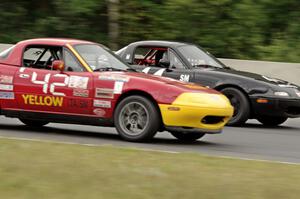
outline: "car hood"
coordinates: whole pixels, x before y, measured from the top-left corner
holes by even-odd
[[[287,81],[271,77],[254,73],[243,71],[236,70],[232,69],[207,69],[210,70],[215,71],[221,73],[226,74],[229,76],[233,76],[237,78],[239,77],[241,78],[245,78],[259,81],[270,84],[285,87],[298,88],[300,87]],[[194,69],[197,70],[202,70],[200,69]]]

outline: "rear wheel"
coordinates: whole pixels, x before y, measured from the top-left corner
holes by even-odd
[[[148,99],[144,97],[135,95],[134,96],[130,96],[122,100],[117,106],[115,110],[114,117],[114,122],[117,130],[119,134],[124,140],[136,142],[141,141],[146,141],[150,139],[155,135],[159,128],[161,123],[160,118],[161,118],[157,109],[155,105]]]
[[[286,117],[282,117],[266,116],[260,116],[256,119],[264,125],[269,126],[277,126],[285,122],[288,118]]]
[[[248,100],[244,93],[242,92],[238,89],[229,87],[230,88],[225,88],[220,91],[230,100],[231,104],[234,108],[234,112],[232,117],[227,124],[227,125],[236,126],[244,124],[247,121],[250,114],[250,105]]]
[[[178,132],[177,132],[174,131],[170,132],[173,136],[182,141],[187,142],[191,142],[195,141],[199,139],[205,135],[205,133],[198,133],[190,132],[192,133]]]
[[[44,121],[36,120],[19,118],[20,121],[25,124],[29,126],[36,127],[41,127],[48,124],[50,122]]]

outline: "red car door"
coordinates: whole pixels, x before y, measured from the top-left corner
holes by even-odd
[[[92,98],[92,83],[93,83],[91,74],[87,72],[70,72],[62,73],[58,71],[54,71],[41,69],[28,68],[22,67],[16,72],[14,85],[15,91],[15,96],[17,100],[19,108],[25,111],[50,112],[56,113],[79,114],[91,114]]]
[[[28,47],[25,51],[23,61],[23,66],[15,73],[14,82],[14,86],[15,96],[18,104],[18,108],[24,111],[54,113],[78,115],[90,115],[92,111],[92,93],[93,87],[92,74],[88,72],[63,71],[51,70],[51,60],[54,56],[56,59],[61,58],[59,54],[62,54],[62,48],[58,47],[49,47],[45,46],[39,47],[34,46],[32,47]]]

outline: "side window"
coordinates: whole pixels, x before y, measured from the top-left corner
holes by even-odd
[[[55,60],[61,60],[62,56],[61,57],[62,52],[62,48],[61,47],[49,46],[28,46],[30,47],[26,47],[23,56],[23,65],[24,67],[28,67],[42,69],[52,70],[52,62]]]
[[[23,59],[23,66],[28,67],[34,67],[35,69],[35,66],[37,63],[39,59],[42,55],[42,53],[47,49],[43,48],[31,47],[27,47],[24,52]]]
[[[136,49],[134,53],[133,60],[134,58],[133,64],[140,65],[146,65],[147,63],[146,64],[147,60],[147,56],[149,59],[150,57],[146,55],[149,55],[151,53],[151,49],[146,47],[140,47],[136,48]]]
[[[145,57],[146,55],[150,50],[149,48],[143,47],[138,47],[135,52],[134,57],[136,59],[141,59]]]
[[[181,61],[176,55],[173,51],[170,51],[169,55],[170,57],[170,64],[171,68],[182,69],[186,68],[185,67],[183,63]]]
[[[72,54],[66,49],[64,49],[64,57],[65,67],[65,71],[68,71],[81,72],[85,71],[78,62]]]
[[[156,66],[160,67],[159,61],[162,59],[167,59],[167,48],[165,47],[137,47],[134,53],[134,64],[139,65]]]

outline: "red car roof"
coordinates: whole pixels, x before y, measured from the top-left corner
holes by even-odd
[[[36,39],[32,39],[21,41],[17,43],[12,51],[8,57],[4,59],[0,59],[0,63],[14,65],[18,65],[20,66],[22,62],[22,55],[25,47],[29,45],[46,45],[61,46],[65,46],[68,44],[72,45],[81,44],[96,44],[96,43],[88,41],[74,39],[62,38],[38,38]]]
[[[37,44],[48,45],[63,45],[61,46],[68,44],[74,45],[79,44],[94,44],[94,43],[89,41],[81,40],[66,38],[38,38],[36,39],[31,39],[22,41],[18,43],[18,45],[21,44],[26,45],[30,44],[31,45]]]

